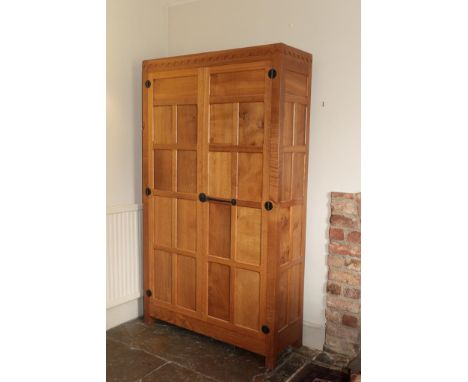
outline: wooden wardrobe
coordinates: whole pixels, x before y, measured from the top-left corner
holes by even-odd
[[[283,44],[269,45],[143,61],[143,190],[144,212],[144,313],[146,322],[159,319],[264,355],[269,369],[275,365],[279,353],[289,345],[300,346],[302,339],[303,285],[311,71],[312,55]]]

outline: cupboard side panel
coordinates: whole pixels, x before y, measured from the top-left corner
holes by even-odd
[[[275,347],[278,352],[290,345],[302,345],[303,288],[304,274],[305,240],[305,229],[307,182],[308,151],[310,108],[310,100],[311,66],[287,57],[283,60],[280,108],[283,112],[279,116],[279,148],[278,152],[279,172],[279,208],[281,218],[278,223],[280,234],[278,235],[279,247],[288,250],[283,251],[277,270],[277,290],[282,292],[277,295],[276,303],[279,308],[276,312],[276,320],[280,324],[277,329],[275,341]]]

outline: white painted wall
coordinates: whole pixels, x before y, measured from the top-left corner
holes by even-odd
[[[160,0],[108,0],[107,5],[107,155],[107,206],[141,204],[141,64],[144,59],[162,57],[167,55],[168,32],[167,27],[167,8],[164,2]]]
[[[304,344],[321,348],[323,342],[325,287],[327,268],[326,263],[329,210],[329,191],[360,192],[360,0],[201,0],[176,4],[169,8],[169,55],[174,55],[271,43],[282,42],[312,53],[314,57],[313,69],[308,199],[304,312]]]
[[[167,7],[164,1],[157,0],[107,0],[107,9],[107,143],[106,161],[107,167],[107,209],[121,209],[124,215],[128,208],[137,209],[141,202],[141,64],[144,59],[166,56],[168,49]],[[142,311],[141,298],[135,298],[107,310],[107,329],[141,315]],[[126,246],[118,250],[108,243],[128,243],[137,234],[136,230],[140,222],[134,221],[131,229],[122,238],[108,237],[107,259],[108,273],[114,269],[109,265],[116,261],[111,257],[126,251],[124,258],[137,262],[142,253],[132,246]],[[107,274],[108,281],[120,276]],[[140,274],[131,277],[141,278]],[[126,280],[121,279],[123,286]]]

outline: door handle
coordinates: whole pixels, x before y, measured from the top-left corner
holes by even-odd
[[[236,199],[223,199],[210,197],[208,196],[204,193],[200,193],[199,195],[199,199],[201,202],[212,201],[218,202],[231,204],[232,205],[236,205],[237,202]]]

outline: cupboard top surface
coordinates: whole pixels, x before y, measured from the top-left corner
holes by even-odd
[[[312,61],[312,55],[306,52],[282,43],[272,44],[234,49],[208,52],[147,60],[143,61],[143,70],[162,70],[206,66],[219,65],[224,63],[243,62],[255,60],[261,60],[270,59],[274,56],[287,56],[300,61],[310,64]]]

